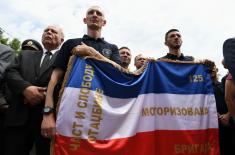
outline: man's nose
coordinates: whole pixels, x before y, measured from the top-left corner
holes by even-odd
[[[176,36],[174,39],[174,40],[178,41],[179,39],[180,38]]]
[[[95,10],[92,15],[93,16],[97,16],[97,12]]]
[[[180,37],[181,36],[175,35],[175,38],[179,39]]]
[[[53,31],[49,30],[45,33],[48,34],[52,34],[52,32]]]
[[[127,55],[125,54],[124,53],[123,57],[127,58]]]

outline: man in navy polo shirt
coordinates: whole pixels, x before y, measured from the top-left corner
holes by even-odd
[[[55,133],[55,119],[53,113],[54,109],[53,92],[55,86],[58,82],[63,76],[66,70],[68,61],[70,56],[72,55],[71,51],[72,51],[79,55],[79,52],[84,49],[83,43],[93,48],[107,58],[119,64],[120,64],[120,59],[118,49],[116,45],[106,42],[101,36],[101,32],[102,28],[106,23],[105,17],[103,12],[99,6],[92,6],[86,11],[86,16],[83,20],[87,27],[87,35],[84,35],[83,38],[71,39],[67,40],[62,46],[54,64],[54,69],[48,87],[47,91],[47,95],[45,103],[44,114],[42,123],[41,128],[42,135],[49,137],[53,136]]]
[[[169,48],[169,52],[164,57],[160,58],[161,60],[162,58],[165,59],[175,60],[182,61],[194,61],[194,58],[191,56],[184,56],[180,49],[182,44],[182,40],[181,35],[179,31],[180,30],[174,29],[170,29],[165,35],[165,45]]]
[[[101,38],[101,31],[103,26],[105,26],[106,22],[104,14],[100,7],[96,6],[93,6],[88,9],[86,16],[83,20],[84,22],[87,26],[87,34],[82,37],[83,38],[70,39],[66,41],[60,50],[61,51],[58,55],[54,65],[56,68],[60,68],[64,71],[66,71],[67,65],[69,58],[71,55],[71,51],[75,49],[79,50],[79,44],[80,46],[82,41],[84,43],[88,46],[92,47],[99,52],[104,56],[109,59],[119,64],[120,64],[120,59],[118,49],[116,45],[108,43],[103,39],[105,38]]]

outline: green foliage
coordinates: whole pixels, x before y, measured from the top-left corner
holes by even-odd
[[[13,49],[15,50],[16,54],[18,54],[20,52],[21,44],[20,40],[16,38],[15,38],[9,42],[9,46]]]
[[[8,42],[9,38],[4,38],[2,34],[0,34],[0,43],[6,45],[8,45]]]
[[[3,33],[0,33],[0,43],[11,47],[15,52],[17,54],[19,54],[21,47],[21,41],[19,39],[15,38],[11,39],[13,40],[8,40],[10,39],[5,37],[4,38]]]

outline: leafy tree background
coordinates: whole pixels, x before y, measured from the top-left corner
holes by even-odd
[[[5,37],[4,37],[3,33],[4,33],[0,28],[0,43],[11,47],[13,49],[14,49],[16,55],[18,55],[20,51],[21,47],[21,41],[19,39],[15,38],[14,37],[11,41],[9,38]]]

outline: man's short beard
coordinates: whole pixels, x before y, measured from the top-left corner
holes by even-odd
[[[88,26],[90,28],[88,29],[95,30],[99,30],[101,28],[97,26],[98,25],[93,24]]]
[[[171,47],[173,48],[171,49],[176,49],[176,50],[180,49],[181,45],[176,45]]]
[[[125,62],[121,62],[121,66],[125,68],[128,68],[129,64],[130,63]]]

